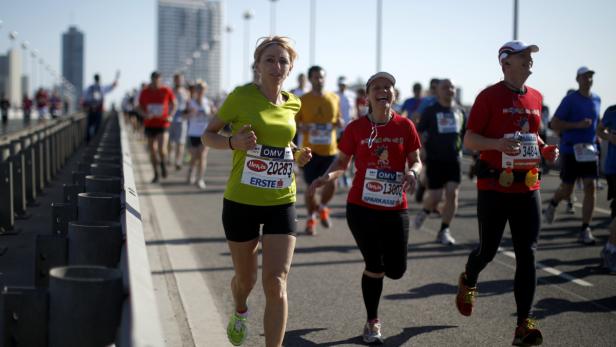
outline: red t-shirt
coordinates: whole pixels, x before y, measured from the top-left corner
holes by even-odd
[[[538,147],[529,145],[532,139],[538,137],[542,104],[542,95],[535,89],[528,87],[526,93],[521,95],[510,90],[504,83],[500,82],[483,90],[477,97],[470,112],[467,129],[479,135],[489,138],[496,139],[512,135],[519,131],[518,136],[522,136],[524,143],[529,144],[526,149],[530,149],[532,159],[516,159],[516,164],[512,164],[511,160],[500,151],[488,150],[480,152],[480,159],[486,162],[490,168],[501,170],[509,165],[515,171],[522,171],[526,172],[537,165]],[[515,182],[509,187],[502,187],[496,178],[483,178],[477,180],[477,188],[481,190],[493,190],[503,192],[524,192],[540,189],[540,182],[538,181],[531,187],[526,186],[525,182]]]
[[[407,202],[406,193],[401,190],[408,153],[415,151],[421,147],[420,140],[414,125],[410,120],[395,113],[393,117],[387,124],[376,126],[376,130],[373,134],[373,125],[367,117],[361,117],[348,124],[338,145],[339,150],[349,156],[354,156],[356,172],[353,183],[348,195],[347,202],[371,208],[382,210],[399,210],[407,208]],[[374,138],[371,148],[367,147],[370,138]]]
[[[170,105],[175,99],[173,91],[169,88],[165,86],[161,86],[160,88],[154,89],[150,87],[143,89],[139,97],[139,104],[142,110],[148,114],[153,114],[154,117],[144,119],[144,126],[150,128],[168,128],[170,125],[170,117],[169,113],[170,109]]]

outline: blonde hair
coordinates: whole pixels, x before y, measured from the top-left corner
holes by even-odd
[[[262,56],[265,49],[272,44],[276,44],[280,46],[288,52],[290,60],[290,63],[293,64],[296,59],[298,55],[296,51],[293,47],[292,39],[284,36],[270,36],[268,37],[263,37],[256,41],[258,44],[254,52],[254,62],[253,66],[257,64]]]

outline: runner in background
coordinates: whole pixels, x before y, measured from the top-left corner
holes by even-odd
[[[591,92],[595,72],[584,66],[577,70],[576,77],[579,87],[577,91],[567,95],[561,102],[552,118],[551,125],[553,129],[560,132],[561,166],[560,174],[561,184],[549,202],[544,212],[546,223],[551,224],[554,220],[556,208],[559,202],[571,196],[573,191],[575,182],[578,178],[582,179],[584,194],[582,212],[582,224],[578,236],[578,242],[588,245],[592,245],[596,242],[590,227],[596,199],[596,181],[599,176],[599,161],[596,140],[596,131],[600,113],[600,97]]]
[[[83,107],[87,115],[87,126],[86,141],[89,142],[95,134],[97,134],[101,124],[104,107],[104,96],[113,90],[117,85],[120,74],[118,70],[114,80],[110,85],[102,86],[99,73],[94,75],[94,83],[85,90],[83,98]]]
[[[306,194],[313,197],[318,188],[335,181],[345,172],[353,157],[356,171],[352,186],[347,196],[346,216],[349,227],[361,252],[365,265],[361,280],[361,287],[367,317],[362,334],[363,341],[370,344],[383,343],[384,339],[381,332],[381,322],[377,314],[385,276],[394,280],[402,278],[407,268],[409,221],[407,206],[406,191],[412,191],[415,186],[418,172],[421,168],[419,154],[420,140],[413,123],[407,118],[393,112],[395,78],[387,72],[379,72],[368,79],[366,86],[370,108],[369,114],[350,123],[347,127],[340,143],[340,150],[336,159],[324,174],[312,182]]]
[[[148,143],[147,144],[154,175],[151,183],[157,183],[159,180],[159,164],[160,166],[160,173],[164,179],[167,177],[166,157],[167,155],[168,129],[171,122],[171,116],[177,111],[177,104],[173,92],[169,87],[162,85],[160,74],[155,70],[151,75],[151,81],[149,86],[142,90],[139,99],[139,103],[138,110],[144,119],[145,133]]]
[[[445,201],[441,215],[442,221],[436,241],[445,245],[455,245],[455,240],[451,235],[449,227],[457,209],[459,186],[461,182],[461,163],[462,145],[465,129],[465,112],[455,103],[455,87],[449,79],[441,79],[437,88],[437,102],[424,110],[417,127],[417,132],[425,134],[423,141],[423,149],[425,157],[425,170],[427,182],[427,195],[423,200],[423,207],[416,216],[414,223],[416,230],[420,228],[431,211],[435,210],[442,198],[444,191]]]
[[[216,112],[216,110],[211,100],[205,96],[207,89],[207,84],[201,80],[197,80],[195,84],[195,96],[189,101],[188,108],[188,127],[187,132],[189,143],[189,149],[191,157],[187,181],[190,184],[196,184],[199,189],[206,190],[206,185],[204,179],[204,175],[207,163],[208,147],[202,143],[201,138],[207,126]]]
[[[174,114],[169,129],[169,139],[167,164],[170,165],[172,161],[171,157],[173,156],[173,161],[176,171],[180,170],[183,164],[185,144],[187,139],[187,130],[186,109],[191,97],[184,86],[184,76],[181,74],[174,74],[173,79],[174,85],[173,92],[178,105],[177,110]],[[199,135],[194,135],[200,138],[201,134],[205,128],[204,127]]]
[[[412,87],[413,97],[406,99],[402,105],[402,113],[400,113],[410,119],[417,109],[422,99],[422,86],[419,82],[415,82]]]
[[[340,76],[337,81],[338,87],[336,94],[339,98],[340,102],[340,111],[342,118],[342,126],[338,129],[337,138],[339,142],[342,138],[344,129],[351,121],[357,117],[355,113],[355,98],[351,91],[348,90],[348,87],[346,77]],[[339,182],[343,187],[347,188],[350,186],[350,182],[353,176],[352,169],[348,170],[340,177]]]
[[[307,185],[327,171],[337,154],[337,147],[336,130],[342,126],[342,122],[338,96],[334,93],[324,91],[325,71],[321,66],[312,66],[308,71],[308,78],[312,87],[311,91],[301,97],[301,108],[296,117],[297,126],[302,131],[303,141],[303,147],[310,147],[312,151],[312,159],[304,168],[304,178]],[[327,183],[320,191],[320,197],[319,201],[315,196],[304,195],[307,211],[307,217],[305,232],[309,235],[316,235],[316,222],[318,213],[322,227],[331,228],[330,210],[327,205],[332,199],[336,189],[336,181]]]

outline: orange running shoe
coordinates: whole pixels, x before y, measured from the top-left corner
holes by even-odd
[[[458,289],[456,297],[456,305],[458,310],[462,315],[466,316],[470,316],[472,313],[476,298],[477,294],[477,287],[469,287],[464,284],[465,273],[461,273],[459,278]]]
[[[316,219],[314,218],[308,218],[306,222],[306,226],[305,229],[306,234],[312,236],[316,235]]]
[[[542,344],[543,340],[542,334],[538,328],[535,319],[527,318],[522,324],[517,326],[515,332],[514,339],[511,345],[518,346],[537,346]]]
[[[322,227],[329,228],[331,227],[330,214],[330,210],[328,207],[324,207],[320,209],[319,214]]]

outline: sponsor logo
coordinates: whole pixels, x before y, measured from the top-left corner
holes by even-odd
[[[383,187],[383,185],[377,182],[370,182],[366,183],[366,188],[371,191],[374,192],[378,192],[382,191]]]
[[[263,188],[277,188],[278,186],[277,181],[275,180],[271,180],[263,179],[256,177],[251,177],[250,180],[250,185],[251,185]]]
[[[379,179],[383,179],[387,180],[394,181],[396,180],[397,176],[396,172],[386,171],[378,171],[377,174],[377,178]]]
[[[272,147],[266,146],[262,146],[260,156],[268,158],[273,158],[284,159],[285,157],[285,148]]]
[[[267,165],[264,161],[254,159],[247,162],[247,167],[252,170],[258,172],[262,172],[266,170],[267,169]]]

